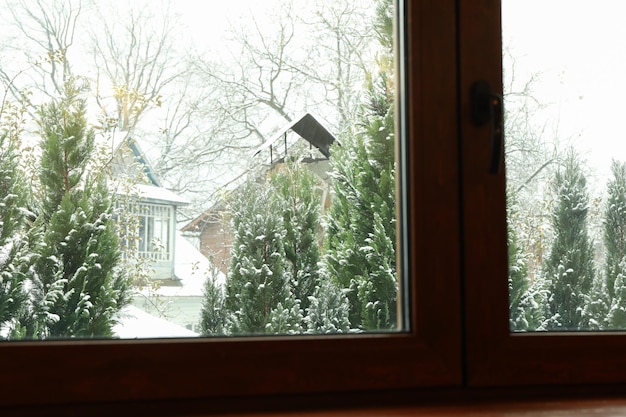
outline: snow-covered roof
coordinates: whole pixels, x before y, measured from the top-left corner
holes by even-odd
[[[155,171],[147,157],[140,144],[140,139],[129,132],[125,131],[116,131],[107,134],[107,140],[110,140],[111,144],[111,149],[112,155],[119,154],[122,147],[125,146],[132,152],[136,161],[141,164],[143,172],[152,184],[156,186],[160,186],[162,185],[155,172]]]
[[[152,315],[132,305],[124,308],[120,313],[120,318],[118,323],[113,327],[113,332],[116,337],[127,339],[150,338],[169,338],[192,337],[198,337],[197,333],[158,317]]]
[[[153,203],[180,206],[188,205],[189,201],[181,196],[165,188],[147,184],[125,184],[121,186],[115,183],[110,186],[110,191],[118,195],[128,195],[138,199],[146,203]]]
[[[129,175],[133,178],[133,171],[131,166],[138,166],[145,176],[148,183],[124,184],[126,186],[111,191],[121,194],[128,194],[135,195],[139,198],[147,202],[171,204],[177,206],[189,204],[189,201],[175,193],[163,187],[160,181],[157,177],[150,163],[142,150],[138,140],[134,137],[130,136],[129,132],[116,132],[110,133],[106,140],[111,140],[111,149],[114,156],[113,160],[114,172],[122,177]],[[130,152],[129,157],[125,157],[126,153]],[[130,169],[130,173],[126,171]],[[137,181],[130,181],[133,183]]]
[[[180,205],[185,205],[189,204],[189,201],[175,193],[165,188],[146,184],[136,184],[137,194],[141,199],[147,202],[167,203],[179,206]]]

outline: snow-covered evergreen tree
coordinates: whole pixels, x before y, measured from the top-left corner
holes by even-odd
[[[607,315],[606,325],[605,329],[610,330],[616,330],[623,331],[626,327],[626,258],[624,258],[619,266],[620,271],[614,278],[613,282],[614,284],[614,293],[608,314]]]
[[[382,44],[382,52],[379,57],[379,72],[369,80],[368,99],[362,111],[361,131],[353,137],[342,138],[342,146],[334,146],[332,159],[334,196],[327,218],[325,261],[330,275],[340,288],[347,289],[350,302],[350,322],[352,327],[370,330],[392,329],[396,327],[397,310],[396,243],[395,166],[394,113],[393,107],[394,94],[391,27],[388,23],[391,15],[391,2],[384,0],[378,10],[378,17],[375,26]]]
[[[528,263],[528,254],[524,248],[520,246],[516,226],[518,222],[518,203],[513,192],[511,188],[507,192],[507,216],[508,266],[509,310],[509,323],[511,331],[530,331],[543,330],[545,318],[545,309],[547,304],[545,282],[541,276],[536,276],[532,281],[529,275]]]
[[[553,187],[556,199],[552,215],[552,224],[555,236],[549,256],[544,266],[546,279],[549,283],[548,330],[584,330],[594,318],[584,314],[584,308],[593,301],[591,292],[595,276],[593,260],[593,245],[588,233],[587,219],[589,200],[585,179],[578,156],[570,149],[562,165],[556,172]]]
[[[28,194],[23,180],[24,176],[18,166],[18,159],[15,133],[11,128],[0,132],[0,330],[8,336],[14,329],[20,312],[23,308],[27,298],[24,286],[29,263],[27,240],[25,234],[25,215],[27,211],[27,198]]]
[[[227,312],[224,307],[224,289],[222,285],[218,283],[215,275],[207,277],[204,290],[204,296],[200,316],[200,333],[204,336],[217,336],[226,334],[226,327],[228,319]]]
[[[313,334],[347,333],[350,329],[349,313],[350,307],[348,300],[340,288],[339,288],[329,279],[322,279],[314,294],[309,299],[309,305],[304,320],[306,324],[306,333]]]
[[[510,329],[514,331],[529,330],[532,325],[528,323],[526,307],[523,302],[530,288],[530,284],[524,250],[518,246],[517,232],[513,225],[515,213],[515,200],[511,190],[507,190],[507,221],[508,267],[509,308]]]
[[[239,191],[233,200],[232,207],[234,231],[234,240],[230,266],[226,283],[225,307],[230,315],[229,332],[233,334],[260,334],[271,330],[267,326],[271,319],[273,310],[279,308],[281,315],[285,309],[291,310],[296,301],[289,290],[289,282],[285,273],[284,240],[285,236],[281,208],[271,190],[262,183],[248,181]]]
[[[612,329],[626,329],[626,287],[624,289],[626,273],[626,164],[614,160],[611,166],[613,177],[607,184],[607,199],[603,222],[604,230],[604,243],[606,250],[606,257],[604,269],[606,292],[609,298],[610,307],[607,326]]]
[[[270,173],[268,182],[249,181],[238,193],[232,204],[232,214],[235,232],[233,250],[226,285],[225,307],[228,314],[227,325],[228,331],[234,334],[290,334],[301,333],[304,325],[303,313],[308,306],[319,280],[319,264],[320,258],[317,231],[319,226],[320,196],[316,189],[319,179],[297,161],[292,161]]]
[[[294,298],[288,297],[284,306],[281,301],[270,313],[268,321],[266,325],[266,334],[287,335],[292,335],[302,333],[303,314],[300,305],[300,301]]]
[[[600,271],[595,277],[585,305],[582,310],[582,314],[583,320],[580,327],[586,330],[606,330],[610,322],[609,317],[611,306],[611,299],[608,294],[606,288],[606,280],[602,271]]]
[[[281,208],[285,233],[284,241],[285,269],[289,279],[292,293],[303,311],[309,307],[309,298],[313,293],[319,281],[319,269],[320,255],[318,233],[320,222],[319,216],[321,205],[321,198],[318,186],[321,180],[298,161],[291,161],[282,168],[272,174],[270,178],[270,184],[276,191],[277,202]]]
[[[393,130],[384,128],[383,123],[375,138],[364,136],[344,139],[341,147],[335,148],[332,171],[334,195],[327,219],[325,260],[330,275],[341,288],[351,289],[348,294],[351,304],[350,322],[353,327],[371,330],[389,329],[395,327],[397,287],[396,277],[395,202],[393,152],[382,154],[370,143],[376,140],[393,141]],[[386,156],[387,163],[376,160]],[[386,115],[380,122],[392,115]]]
[[[34,250],[37,255],[33,268],[31,295],[32,309],[27,324],[30,328],[29,335],[38,338],[74,337],[111,337],[118,311],[130,301],[129,281],[116,267],[120,255],[119,244],[112,215],[112,201],[102,175],[94,172],[86,173],[93,156],[94,132],[87,128],[84,102],[75,84],[67,83],[64,97],[43,106],[40,112],[41,147],[42,151],[40,171],[41,191],[40,206],[32,233],[42,238]]]

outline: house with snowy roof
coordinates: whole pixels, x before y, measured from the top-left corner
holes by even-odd
[[[253,155],[258,162],[262,178],[273,170],[280,169],[290,159],[297,159],[310,170],[320,177],[325,185],[319,189],[323,201],[322,208],[323,212],[328,208],[330,201],[330,183],[329,174],[330,166],[331,146],[335,143],[339,144],[337,138],[320,122],[319,118],[309,113],[305,114],[288,123],[279,130],[267,141],[254,150]],[[182,228],[180,232],[197,246],[201,253],[211,260],[221,272],[227,273],[234,234],[230,222],[231,218],[227,207],[223,200],[219,202],[198,216]]]
[[[170,322],[194,331],[198,323],[202,302],[204,285],[208,277],[223,281],[224,277],[218,273],[208,259],[183,237],[177,227],[177,208],[188,204],[187,200],[163,186],[142,149],[139,139],[132,136],[125,132],[120,132],[112,137],[112,147],[111,170],[115,185],[113,190],[118,196],[118,210],[135,219],[124,223],[125,232],[121,239],[124,247],[133,252],[146,266],[151,283],[136,290],[132,305],[147,313],[165,318]]]

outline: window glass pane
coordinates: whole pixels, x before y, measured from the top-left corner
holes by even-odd
[[[619,17],[626,11],[626,5],[619,1],[527,1],[505,0],[503,4],[503,53],[507,189],[508,195],[510,322],[512,331],[542,330],[561,331],[626,329],[626,153],[620,135],[623,106],[620,100],[626,90],[622,75],[626,70],[626,29]]]
[[[217,5],[212,2],[185,0],[159,1],[73,0],[68,2],[7,0],[0,33],[0,77],[3,92],[0,113],[0,338],[12,340],[87,337],[153,337],[316,334],[402,331],[396,255],[399,243],[396,216],[396,72],[394,52],[395,8],[392,0],[318,0],[303,2],[288,0],[237,0]]]

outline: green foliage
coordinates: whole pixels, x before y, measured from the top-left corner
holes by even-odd
[[[326,277],[320,283],[311,297],[309,297],[309,307],[306,311],[306,315],[304,319],[306,326],[306,333],[313,334],[347,333],[350,329],[349,313],[350,305],[342,290],[335,285],[331,280]]]
[[[361,112],[361,131],[355,135],[342,138],[342,146],[334,146],[331,160],[334,197],[328,213],[325,246],[325,263],[329,274],[338,286],[346,290],[350,305],[350,322],[352,327],[367,330],[392,329],[396,327],[397,313],[395,173],[394,96],[391,50],[384,40],[393,39],[388,19],[391,2],[384,0],[379,8],[375,25],[381,39],[383,52],[378,61],[379,71],[376,77],[369,77],[367,101]]]
[[[280,208],[270,189],[254,181],[248,181],[233,200],[233,212],[234,236],[232,257],[226,284],[225,307],[231,315],[230,332],[234,334],[258,334],[266,332],[266,326],[269,322],[271,312],[291,296],[285,272],[284,251],[284,241],[285,235]]]
[[[7,242],[24,230],[24,217],[27,201],[27,194],[23,180],[23,175],[18,166],[18,156],[14,140],[7,134],[0,134],[0,242]]]
[[[333,148],[332,168],[333,187],[335,194],[327,216],[326,245],[326,264],[330,275],[341,288],[349,289],[348,297],[351,303],[350,322],[353,327],[371,330],[390,329],[395,327],[397,290],[396,271],[395,158],[393,108],[387,100],[387,90],[379,91],[372,86],[369,105],[364,113],[363,134],[343,139],[341,148],[337,146]]]
[[[293,161],[270,175],[270,184],[276,191],[275,195],[282,212],[282,222],[285,232],[284,242],[285,266],[293,295],[300,303],[301,308],[305,311],[309,304],[309,298],[313,293],[319,281],[319,272],[320,252],[317,231],[319,224],[319,217],[321,202],[319,190],[321,185],[321,180],[307,168],[297,161]]]
[[[513,226],[516,215],[516,202],[512,191],[508,189],[507,198],[507,217],[508,223],[507,227],[508,235],[508,277],[509,299],[509,323],[511,331],[533,331],[541,329],[544,321],[544,310],[546,303],[544,281],[538,278],[532,284],[530,279],[527,264],[527,256],[525,250],[518,243],[517,232]]]
[[[130,302],[129,281],[116,267],[120,257],[119,244],[112,215],[112,201],[102,176],[92,174],[90,181],[84,177],[92,157],[94,133],[86,128],[85,105],[73,84],[67,84],[66,96],[41,108],[42,156],[40,174],[42,189],[42,202],[31,234],[36,242],[34,263],[32,269],[32,318],[26,318],[23,322],[30,336],[38,338],[74,337],[111,337],[116,315],[122,307]]]
[[[374,28],[378,38],[379,44],[384,48],[386,53],[391,54],[394,43],[393,30],[394,11],[393,0],[381,0],[377,6]]]
[[[620,272],[614,277],[614,294],[609,311],[607,315],[607,322],[606,329],[613,330],[622,330],[626,329],[626,272]],[[626,271],[626,259],[624,259],[619,266],[622,271]]]
[[[18,166],[18,157],[15,138],[6,130],[0,134],[0,327],[6,327],[10,329],[16,324],[16,320],[27,298],[23,288],[28,268],[28,245],[25,236],[25,218],[27,202],[27,191],[23,180],[24,176]]]
[[[373,230],[365,240],[366,246],[361,247],[367,261],[371,267],[358,289],[359,302],[362,307],[362,326],[366,329],[388,329],[394,327],[397,315],[396,307],[397,287],[395,249],[395,243],[384,228],[383,218],[379,213],[374,213]]]
[[[515,315],[511,317],[510,325],[512,331],[540,331],[546,329],[545,310],[548,303],[548,292],[545,281],[542,277],[538,277],[521,296],[515,311]]]
[[[571,150],[567,155],[563,164],[556,172],[553,188],[557,200],[552,215],[552,224],[555,235],[550,254],[545,266],[545,276],[550,285],[548,330],[579,330],[584,328],[591,318],[584,315],[584,307],[589,303],[595,275],[593,261],[593,245],[588,234],[587,217],[589,204],[585,178],[577,155]]]
[[[292,335],[301,333],[303,317],[299,301],[291,298],[287,298],[284,305],[280,302],[270,313],[268,322],[266,326],[266,333],[270,334],[285,335]]]
[[[320,257],[317,231],[319,227],[320,196],[318,190],[321,180],[297,161],[293,161],[270,172],[268,181],[263,183],[250,181],[242,188],[232,202],[233,222],[235,231],[232,257],[226,284],[225,307],[228,315],[227,326],[229,332],[248,334],[266,333],[271,334],[290,334],[301,333],[305,324],[303,315],[319,282],[319,269]]]
[[[611,167],[613,178],[607,183],[607,190],[608,194],[603,224],[604,228],[604,242],[606,249],[606,261],[605,268],[607,283],[607,289],[608,293],[611,297],[615,297],[615,281],[618,274],[626,272],[622,269],[621,265],[626,255],[626,164],[620,163],[614,160]]]
[[[512,331],[519,330],[525,330],[528,324],[523,321],[523,316],[525,316],[525,312],[521,307],[521,302],[524,296],[530,287],[528,278],[526,265],[523,251],[517,246],[517,237],[514,230],[509,223],[507,228],[508,232],[508,277],[510,326]],[[510,204],[507,208],[511,208]]]
[[[602,273],[595,276],[589,295],[587,297],[586,303],[582,310],[582,314],[583,320],[580,326],[586,330],[606,330],[610,323],[609,310],[611,307],[611,300],[607,293],[605,280]]]
[[[65,97],[61,100],[55,101],[43,106],[39,112],[40,133],[43,139],[41,143],[42,155],[39,171],[39,178],[43,191],[41,212],[46,215],[47,221],[60,205],[65,195],[79,189],[94,149],[94,131],[87,128],[85,102],[79,97],[80,91],[73,84],[68,83]]]
[[[609,297],[610,311],[608,319],[608,327],[612,329],[626,329],[626,297],[626,293],[624,277],[626,276],[626,164],[614,160],[611,166],[613,177],[607,184],[607,199],[603,222],[604,232],[604,244],[606,249],[605,278],[606,293]]]
[[[206,336],[217,336],[226,334],[227,312],[224,307],[224,290],[221,284],[217,282],[217,277],[214,275],[206,280],[200,318],[201,335]]]

